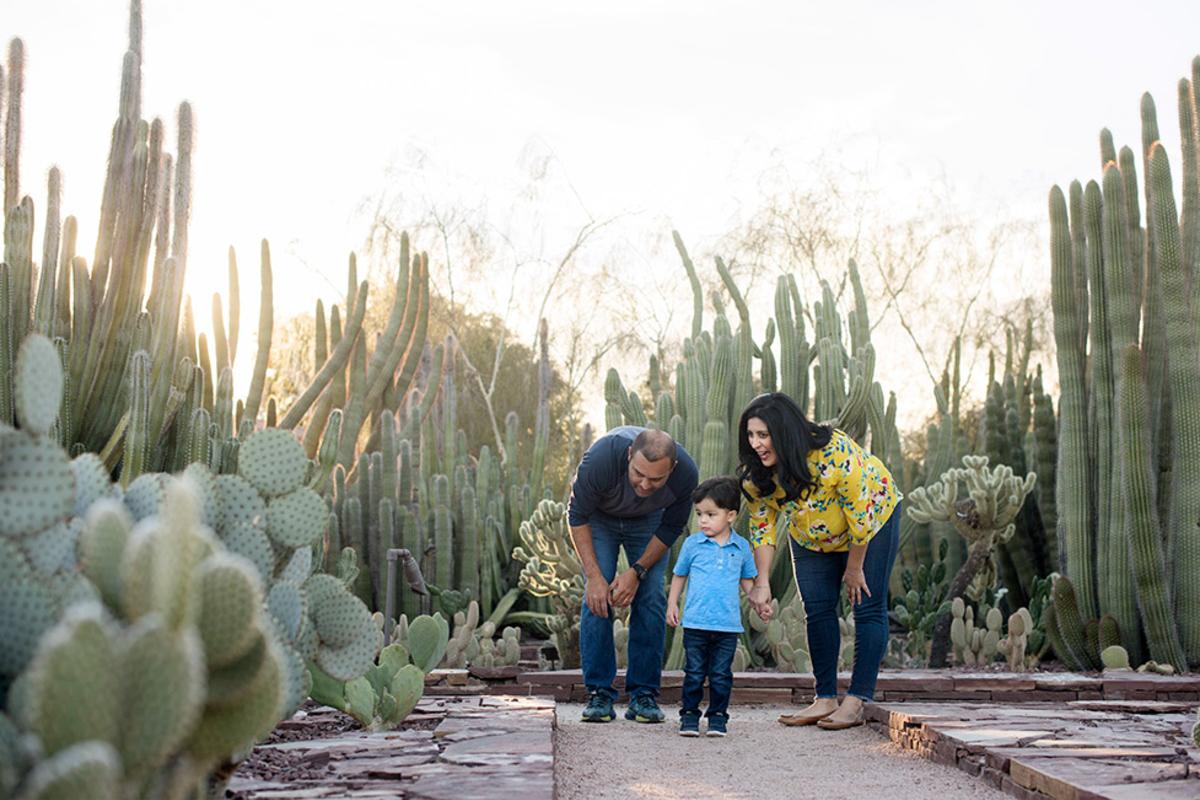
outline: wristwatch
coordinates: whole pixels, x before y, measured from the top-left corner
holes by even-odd
[[[641,581],[645,579],[647,573],[647,569],[639,563],[635,562],[632,566],[633,571],[635,572],[637,576],[639,581]]]

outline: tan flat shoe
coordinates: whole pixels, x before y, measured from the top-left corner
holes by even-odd
[[[835,709],[827,712],[821,713],[782,715],[778,718],[778,722],[786,726],[807,726],[819,723],[837,710]]]
[[[864,715],[860,709],[856,717],[850,720],[834,720],[827,717],[823,718],[816,722],[817,726],[826,730],[841,730],[864,725]]]

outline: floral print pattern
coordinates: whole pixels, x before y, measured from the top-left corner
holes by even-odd
[[[880,460],[867,452],[840,430],[834,430],[829,443],[824,448],[809,452],[808,465],[818,484],[806,496],[785,502],[783,489],[777,485],[774,494],[760,498],[753,484],[747,481],[742,485],[750,497],[747,537],[754,548],[776,544],[780,532],[785,532],[806,548],[822,552],[848,551],[851,545],[866,544],[887,521],[901,496],[890,473]]]

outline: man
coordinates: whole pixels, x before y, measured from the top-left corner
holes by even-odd
[[[685,527],[691,511],[691,494],[697,485],[698,471],[693,459],[665,432],[624,425],[608,432],[587,449],[573,481],[568,513],[571,535],[588,581],[581,623],[580,642],[583,677],[591,699],[583,713],[583,721],[606,722],[614,719],[616,662],[610,609],[631,604],[626,689],[630,699],[625,718],[642,722],[662,722],[665,716],[656,703],[660,685],[665,632],[664,555]],[[623,547],[631,567],[620,575],[616,575],[619,548]]]

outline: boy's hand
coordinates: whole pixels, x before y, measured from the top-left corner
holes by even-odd
[[[667,608],[666,620],[667,624],[672,627],[678,627],[680,622],[680,612],[677,604],[672,604]]]

